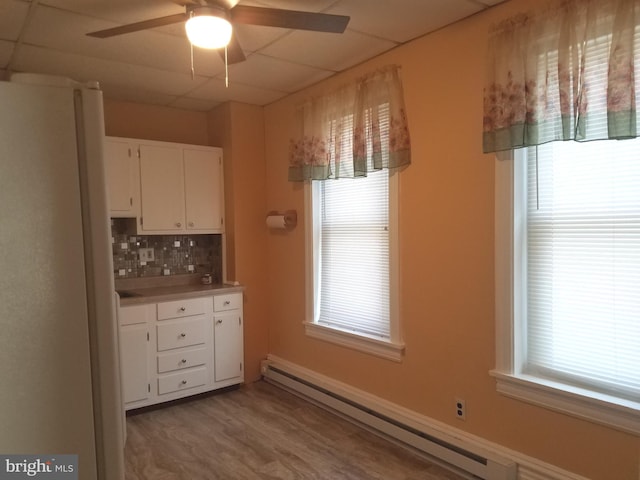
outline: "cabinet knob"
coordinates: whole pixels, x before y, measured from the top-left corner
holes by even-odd
[[[186,337],[186,333],[181,333],[180,336],[181,338],[185,338]]]
[[[176,227],[180,228],[182,226],[181,222],[176,222],[175,225]]]
[[[224,306],[226,306],[230,305],[231,302],[228,300],[226,301],[224,301]]]
[[[220,319],[216,321],[216,324],[221,324],[223,321]]]
[[[186,310],[186,308],[184,307],[180,307],[179,311],[181,312],[185,312]]]
[[[186,359],[182,359],[181,362],[182,364],[186,364],[187,362],[187,360]]]
[[[186,380],[182,380],[181,383],[182,385],[186,385],[187,383],[187,381]]]

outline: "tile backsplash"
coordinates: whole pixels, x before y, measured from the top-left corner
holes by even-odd
[[[128,234],[125,219],[112,218],[111,223],[114,275],[116,279],[160,276],[201,273],[211,273],[215,282],[222,282],[222,240],[221,235],[150,235],[144,236]],[[154,260],[146,262],[140,259],[139,249],[153,249]]]

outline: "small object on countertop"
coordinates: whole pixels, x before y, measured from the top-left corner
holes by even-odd
[[[202,284],[207,285],[212,284],[212,278],[211,274],[204,274],[201,278],[201,282]]]

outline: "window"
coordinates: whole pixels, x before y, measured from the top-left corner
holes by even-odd
[[[640,157],[640,139],[622,141],[574,142],[556,142],[517,151],[513,160],[498,160],[496,167],[496,311],[498,319],[498,353],[496,371],[498,390],[508,395],[635,433],[640,432],[640,275]]]
[[[640,139],[623,141],[602,141],[585,144],[566,142],[548,144],[528,151],[526,219],[526,243],[521,254],[526,260],[526,315],[527,337],[525,370],[539,376],[562,379],[567,382],[623,398],[640,399],[640,161]]]
[[[485,152],[528,146],[499,156],[496,162],[495,258],[496,326],[496,378],[499,393],[636,434],[640,434],[640,161],[640,139],[630,139],[637,136],[640,66],[640,28],[637,23],[638,2],[571,1],[532,11],[526,22],[507,21],[491,39],[490,80],[485,98]]]
[[[399,338],[397,292],[397,177],[388,169],[376,170],[370,167],[368,177],[333,179],[306,183],[307,218],[312,221],[307,227],[307,312],[306,331],[308,335],[399,362],[404,347]],[[381,106],[379,112],[383,129],[382,142],[388,142],[388,108]],[[344,143],[352,141],[353,128],[344,128],[345,123],[352,125],[352,120],[343,118],[339,129]],[[337,168],[350,168],[351,162],[334,162]]]

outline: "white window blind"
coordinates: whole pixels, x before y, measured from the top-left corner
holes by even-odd
[[[322,182],[320,189],[320,236],[319,315],[318,322],[337,328],[388,339],[390,319],[389,296],[389,210],[388,169],[371,173],[365,178],[331,180]]]
[[[554,142],[528,151],[528,188],[526,242],[527,246],[526,277],[526,348],[523,372],[529,373],[624,398],[637,399],[640,394],[640,140],[578,142]]]

